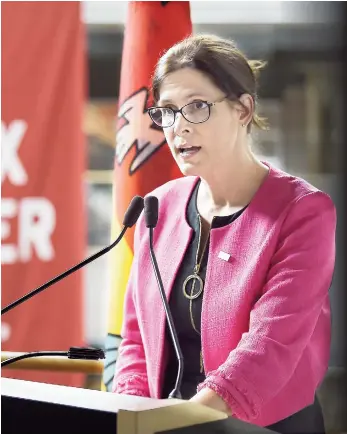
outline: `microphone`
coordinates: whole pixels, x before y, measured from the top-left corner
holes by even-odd
[[[183,399],[180,390],[182,381],[184,365],[183,355],[181,349],[172,316],[166,296],[156,258],[153,245],[153,231],[157,224],[158,220],[158,199],[154,196],[147,196],[144,200],[144,211],[146,226],[149,230],[150,238],[149,237],[150,245],[150,252],[151,260],[154,270],[163,304],[169,328],[177,359],[178,363],[178,372],[175,387],[170,394],[168,398],[172,398]]]
[[[124,216],[123,223],[123,228],[119,236],[113,243],[74,266],[61,274],[20,298],[10,304],[1,310],[1,315],[16,307],[37,294],[71,274],[108,252],[120,242],[128,228],[131,228],[137,221],[144,207],[144,199],[140,196],[135,196],[132,200]]]
[[[68,352],[62,351],[51,351],[33,352],[22,354],[18,356],[12,357],[8,359],[1,362],[1,367],[3,367],[21,360],[28,358],[48,356],[61,356],[66,357],[70,359],[89,360],[95,360],[104,359],[105,357],[104,351],[100,349],[89,348],[77,347],[71,347]]]

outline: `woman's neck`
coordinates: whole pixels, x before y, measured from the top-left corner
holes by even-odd
[[[239,159],[226,167],[220,167],[208,176],[201,178],[201,182],[198,194],[198,204],[203,208],[208,208],[214,215],[223,214],[228,214],[230,210],[241,209],[249,203],[260,186],[268,174],[268,167],[262,163],[252,154],[247,154],[243,159]]]

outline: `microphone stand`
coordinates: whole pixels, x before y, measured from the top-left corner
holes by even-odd
[[[28,293],[22,297],[11,303],[1,310],[1,315],[5,314],[8,311],[14,308],[18,305],[24,302],[47,288],[81,268],[85,265],[91,262],[109,251],[120,242],[126,231],[129,227],[124,227],[121,232],[117,239],[110,245],[98,252],[89,257],[80,263],[76,265],[49,281],[32,291]]]
[[[153,248],[153,228],[149,228],[150,232],[150,254],[152,263],[154,268],[155,274],[163,303],[168,324],[173,344],[178,362],[178,372],[176,380],[175,387],[171,393],[170,393],[168,398],[173,398],[182,399],[180,388],[182,382],[184,365],[184,361],[182,352],[180,347],[177,333],[174,324],[172,316],[164,290],[163,285],[159,271],[158,265],[156,259]]]
[[[183,399],[180,390],[183,376],[184,364],[184,360],[177,333],[164,289],[164,288],[159,269],[155,255],[153,241],[153,232],[158,220],[158,199],[154,196],[149,196],[144,199],[146,225],[149,230],[149,243],[151,260],[158,285],[164,308],[169,328],[178,363],[178,371],[175,386],[168,398],[172,398]]]
[[[124,216],[123,223],[123,228],[119,236],[113,243],[76,265],[44,284],[13,302],[1,310],[1,315],[12,309],[54,284],[91,262],[108,252],[120,242],[128,228],[131,228],[137,221],[144,207],[144,199],[140,196],[134,196]]]

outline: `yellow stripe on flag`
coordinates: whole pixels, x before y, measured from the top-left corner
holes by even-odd
[[[124,236],[122,240],[111,252],[110,257],[111,283],[109,319],[108,332],[115,335],[120,335],[123,317],[123,307],[124,297],[133,257],[133,253]],[[122,227],[116,218],[114,218],[112,224],[112,240],[114,240],[119,234],[122,229]]]

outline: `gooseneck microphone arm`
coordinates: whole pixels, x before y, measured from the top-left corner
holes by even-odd
[[[20,298],[10,304],[1,310],[1,315],[21,304],[32,297],[54,284],[88,264],[109,251],[116,245],[117,245],[124,235],[128,227],[124,227],[121,232],[118,238],[110,245],[76,265],[61,274]]]
[[[161,277],[155,254],[153,242],[153,231],[157,224],[158,218],[158,199],[154,196],[147,196],[144,201],[144,210],[146,225],[149,230],[150,253],[151,259],[159,289],[165,312],[169,329],[171,336],[178,363],[178,371],[175,386],[168,398],[173,398],[182,399],[181,391],[180,390],[183,376],[184,364],[184,360],[177,333],[173,320]]]
[[[8,359],[1,362],[1,367],[4,367],[8,365],[24,359],[36,357],[51,356],[64,356],[70,359],[87,360],[95,360],[104,359],[105,357],[104,351],[100,349],[89,348],[77,347],[72,347],[67,351],[51,351],[33,352],[22,354],[18,356],[12,357]]]
[[[34,296],[66,277],[108,252],[120,242],[128,228],[132,227],[138,219],[144,207],[144,202],[143,198],[139,196],[135,196],[132,200],[125,214],[123,222],[124,226],[119,236],[113,243],[76,265],[49,281],[3,308],[1,311],[1,315],[2,315]]]
[[[42,352],[36,352],[28,353],[13,357],[10,358],[1,362],[1,366],[2,368],[6,366],[24,359],[36,357],[53,356],[63,356],[67,357],[68,356],[68,352],[64,351],[44,351]]]

